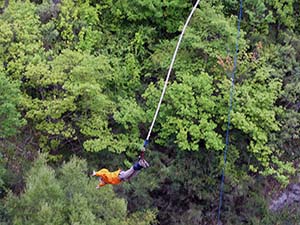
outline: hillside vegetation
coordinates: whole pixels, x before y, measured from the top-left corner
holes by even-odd
[[[137,158],[153,117],[163,86],[165,77],[183,25],[195,1],[179,0],[112,0],[94,1],[53,0],[11,1],[1,1],[0,24],[0,224],[49,224],[53,225],[68,224],[85,225],[112,224],[169,224],[216,224],[223,159],[233,64],[237,34],[237,18],[239,10],[239,2],[230,0],[202,0],[187,29],[178,53],[164,99],[145,156],[151,166],[129,182],[96,190],[97,180],[90,177],[91,172],[104,167],[112,170],[129,168]],[[287,185],[298,182],[300,154],[300,2],[296,0],[244,0],[233,100],[221,220],[223,224],[296,224],[300,219],[299,205],[291,204],[275,212],[269,210],[269,204]]]

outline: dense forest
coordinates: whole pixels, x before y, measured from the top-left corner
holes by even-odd
[[[0,224],[29,225],[54,225],[133,224],[142,225],[153,224],[170,225],[217,224],[221,175],[224,162],[224,153],[233,65],[238,29],[239,0],[205,0],[201,1],[191,20],[181,43],[168,86],[145,156],[150,166],[129,182],[118,185],[108,185],[96,190],[97,180],[90,176],[92,171],[104,168],[114,171],[119,168],[128,169],[136,160],[151,123],[163,87],[166,74],[181,31],[195,1],[181,0],[63,0],[1,0],[0,17]],[[221,224],[299,224],[300,218],[299,202],[290,202],[275,210],[269,205],[291,185],[299,185],[300,142],[300,0],[244,0],[232,107],[231,115],[230,136],[225,174]]]

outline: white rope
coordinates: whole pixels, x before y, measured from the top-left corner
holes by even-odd
[[[190,20],[198,5],[200,1],[201,0],[197,0],[188,18],[187,19],[185,24],[183,28],[177,44],[176,48],[174,52],[170,66],[166,77],[163,89],[156,111],[154,115],[153,120],[149,129],[148,135],[147,136],[146,141],[149,141],[150,136],[156,120],[159,112],[164,95],[166,90],[169,79],[177,53],[184,34]]]

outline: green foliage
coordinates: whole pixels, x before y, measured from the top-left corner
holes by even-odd
[[[204,147],[207,149],[220,150],[225,147],[221,136],[226,128],[230,82],[228,78],[224,77],[224,73],[232,71],[230,60],[225,63],[222,58],[226,56],[226,46],[233,48],[235,40],[235,29],[232,23],[225,20],[221,12],[222,8],[218,7],[211,8],[207,2],[201,5],[207,8],[194,17],[202,22],[190,26],[181,55],[174,70],[174,81],[170,82],[165,98],[165,103],[160,112],[160,119],[157,126],[158,137],[154,140],[161,145],[174,143],[182,150],[198,150]],[[291,164],[282,162],[278,159],[280,151],[268,145],[271,135],[280,130],[280,125],[276,119],[276,115],[280,114],[280,107],[274,107],[281,94],[282,79],[273,77],[276,68],[266,65],[269,55],[265,55],[258,47],[253,54],[245,54],[242,63],[238,66],[237,83],[235,89],[234,110],[232,116],[232,127],[240,131],[239,135],[233,134],[233,140],[240,138],[248,140],[248,144],[244,142],[248,149],[249,153],[248,157],[254,157],[254,166],[246,159],[250,169],[257,172],[257,167],[265,174],[273,174],[280,180],[286,183],[288,179],[286,175],[294,172]],[[147,100],[148,106],[154,105],[162,87],[161,81],[158,89],[151,83],[144,95]],[[164,53],[159,48],[152,59],[162,67],[167,67],[160,59]],[[233,164],[237,163],[245,148],[241,148],[236,154]],[[207,67],[211,62],[213,66],[216,61],[210,59],[217,59],[223,70],[217,67]],[[248,49],[242,36],[240,41],[242,52]],[[184,65],[188,63],[194,66],[188,68]],[[168,43],[163,43],[164,49]],[[201,66],[205,72],[200,71]],[[227,40],[226,45],[223,40]]]
[[[215,131],[216,125],[213,120],[213,116],[212,112],[215,110],[216,106],[214,99],[211,95],[213,93],[212,80],[206,73],[200,73],[197,78],[193,76],[190,73],[186,72],[178,75],[179,83],[175,82],[170,85],[165,100],[166,105],[162,108],[160,114],[162,119],[159,120],[160,125],[159,136],[155,141],[162,144],[168,140],[177,144],[180,150],[199,150],[199,142],[204,139],[206,148],[211,149],[220,150],[223,146],[221,138]],[[153,86],[149,86],[149,88],[143,97],[149,98],[151,101],[148,106],[155,104],[159,93],[153,94],[155,90]]]
[[[247,21],[247,23],[244,23],[249,33],[248,34],[254,42],[254,43],[263,39],[266,38],[270,31],[270,24],[275,22],[274,16],[272,11],[268,9],[267,1],[261,0],[256,0],[252,1],[250,0],[246,0],[244,3],[244,14],[243,21]]]
[[[99,24],[98,7],[93,7],[89,5],[89,1],[83,2],[66,1],[62,1],[58,6],[59,14],[55,20],[55,25],[57,30],[59,31],[60,37],[62,40],[61,44],[58,48],[67,48],[80,50],[84,51],[89,52],[93,51],[93,48],[97,45],[99,40],[101,40],[101,36],[102,32],[95,27]]]
[[[61,224],[64,220],[62,216],[58,212],[63,209],[62,200],[63,194],[63,190],[59,186],[55,179],[54,171],[49,168],[45,166],[45,159],[41,158],[35,165],[28,174],[27,179],[26,177],[27,182],[26,189],[25,193],[20,199],[12,194],[9,195],[7,205],[9,212],[12,217],[12,222],[15,224]]]
[[[211,151],[194,152],[182,151],[176,152],[171,149],[164,148],[161,153],[153,152],[149,153],[149,158],[151,158],[152,166],[145,171],[142,171],[137,178],[125,187],[125,195],[131,204],[131,210],[150,207],[152,201],[155,201],[158,208],[158,220],[163,224],[215,224],[217,217],[216,212],[214,209],[218,207],[219,199],[219,180],[220,174],[219,157],[217,152]],[[239,176],[239,180],[235,181],[228,166],[227,166],[224,198],[221,219],[224,224],[242,224],[257,221],[268,215],[267,203],[262,192],[262,184],[256,182],[261,178],[255,179],[244,174]],[[157,171],[155,168],[159,168],[159,175]],[[151,196],[151,202],[147,201]]]
[[[76,131],[88,137],[83,146],[89,151],[97,151],[108,148],[114,151],[124,151],[125,147],[133,141],[121,134],[113,136],[109,127],[108,118],[113,111],[117,112],[114,116],[117,123],[120,122],[120,126],[126,123],[124,127],[125,130],[133,131],[134,143],[139,133],[137,129],[138,122],[143,116],[141,111],[133,101],[132,106],[127,105],[126,100],[120,99],[118,101],[110,90],[106,88],[112,83],[122,84],[113,76],[114,72],[109,64],[111,60],[104,56],[95,57],[88,54],[77,51],[65,50],[58,56],[49,62],[43,60],[34,62],[29,65],[25,74],[27,81],[24,85],[29,92],[24,98],[23,105],[26,112],[26,117],[36,123],[36,129],[42,132],[45,136],[40,138],[40,146],[45,149],[57,148],[61,141],[65,139],[77,140]],[[130,106],[137,109],[135,117],[130,119],[122,116],[126,114],[129,115]],[[115,110],[115,101],[122,106],[120,109]],[[122,133],[122,129],[114,128]],[[130,129],[127,125],[131,122]],[[125,105],[121,102],[125,101]]]
[[[286,27],[287,28],[294,28],[296,24],[295,16],[294,15],[294,11],[296,8],[296,0],[276,0],[274,1],[265,1],[267,2],[272,6],[274,11],[275,11],[278,25],[282,25]]]
[[[138,24],[144,23],[146,25],[150,24],[153,25],[169,32],[176,32],[181,20],[182,22],[187,15],[187,12],[191,5],[190,5],[188,1],[183,1],[173,0],[168,2],[155,0],[156,1],[143,1],[143,2],[135,0],[131,1],[106,1],[100,6],[103,10],[103,14],[107,17],[111,19],[113,26],[119,26],[115,23],[122,21],[121,22],[127,23],[127,21]]]
[[[4,14],[1,14],[1,20],[6,21],[0,25],[0,46],[1,55],[1,59],[4,63],[7,74],[12,76],[17,79],[21,80],[26,67],[30,61],[34,59],[35,55],[42,51],[42,43],[40,40],[40,34],[39,30],[40,22],[37,15],[35,13],[36,7],[28,1],[23,2],[19,1],[15,2],[11,2],[5,10]]]
[[[1,152],[0,155],[0,195],[2,194],[4,187],[4,177],[6,173],[6,172],[3,156]]]
[[[41,155],[27,175],[26,180],[26,189],[19,197],[9,194],[6,205],[9,211],[13,224],[106,224],[131,224],[132,221],[136,221],[136,215],[127,215],[125,200],[117,198],[109,185],[100,190],[95,189],[97,180],[91,181],[86,175],[87,166],[85,161],[74,157],[69,162],[64,164],[57,174],[53,169],[46,165],[45,156]],[[149,211],[144,213],[140,212],[138,215],[145,216],[143,221],[136,224],[150,224],[156,217]]]
[[[0,70],[0,138],[3,138],[15,135],[17,131],[18,128],[23,126],[25,124],[25,120],[21,118],[21,115],[17,108],[20,103],[21,98],[21,94],[19,90],[19,86],[17,83],[10,80],[4,76],[3,70]]]
[[[281,115],[280,116],[281,123],[283,124],[282,127],[281,131],[274,137],[273,136],[272,142],[281,149],[285,149],[282,153],[282,158],[287,161],[294,162],[292,161],[297,162],[300,156],[299,154],[299,150],[300,128],[299,130],[300,122],[300,114],[292,110],[288,110],[287,112]]]
[[[226,21],[221,11],[221,7],[213,7],[208,3],[201,4],[204,9],[197,12],[186,35],[182,49],[179,54],[177,63],[174,69],[175,82],[171,80],[165,98],[165,103],[161,109],[159,123],[156,127],[160,137],[155,141],[160,144],[172,142],[175,142],[180,149],[185,150],[198,150],[204,147],[200,144],[204,141],[206,149],[220,150],[224,147],[220,134],[217,132],[219,112],[220,110],[225,111],[226,108],[221,109],[218,99],[213,94],[219,92],[214,84],[214,74],[209,64],[216,60],[218,56],[226,56],[226,47],[234,46],[236,28],[232,21]],[[164,69],[168,67],[167,59],[171,56],[173,43],[166,42],[161,44],[151,58],[154,66]],[[151,83],[143,96],[147,99],[147,106],[150,108],[149,115],[153,114],[153,110],[150,106],[154,106],[162,88],[162,80],[157,88]],[[243,47],[244,41],[241,41]],[[187,67],[186,65],[192,65]]]
[[[45,150],[56,150],[63,141],[74,142],[78,141],[78,135],[84,135],[84,147],[89,151],[99,151],[107,148],[113,151],[122,152],[129,143],[139,142],[138,120],[130,121],[133,125],[119,129],[124,124],[120,120],[120,115],[128,112],[120,112],[116,105],[122,105],[123,99],[135,97],[135,91],[141,88],[140,81],[140,68],[139,63],[133,54],[129,53],[125,62],[111,56],[107,57],[103,55],[94,56],[90,54],[101,35],[97,35],[100,31],[97,27],[99,20],[97,12],[98,7],[90,6],[87,1],[79,10],[77,5],[70,1],[57,5],[46,1],[37,7],[32,4],[26,3],[26,10],[16,19],[11,10],[18,6],[12,4],[7,12],[3,15],[3,19],[12,26],[2,25],[2,51],[10,53],[5,55],[4,61],[7,66],[6,73],[12,74],[15,79],[23,81],[21,88],[23,93],[22,105],[26,118],[39,133],[39,146]],[[40,20],[36,17],[29,23],[20,20],[21,16],[26,16],[30,13],[38,12]],[[108,120],[115,111],[120,124],[115,125],[111,128]],[[11,29],[15,26],[23,26],[25,31],[20,38],[13,39],[13,33],[18,34],[19,30]],[[11,51],[10,45],[13,47],[20,44],[26,44],[26,52]],[[138,39],[132,43],[132,51],[139,51],[134,45],[140,45]],[[123,132],[130,132],[134,129],[132,137],[127,137]],[[37,39],[35,45],[27,43],[29,39]],[[40,50],[35,52],[31,51],[38,45]],[[142,118],[142,112],[136,112],[139,114],[136,119]],[[117,93],[123,97],[117,97]],[[133,100],[133,106],[137,104]],[[111,135],[114,131],[117,135]],[[45,47],[45,52],[41,46]]]
[[[299,87],[299,60],[300,58],[298,53],[300,48],[299,42],[299,38],[292,34],[289,37],[286,33],[285,35],[280,36],[280,38],[283,43],[281,46],[272,46],[272,52],[276,51],[272,54],[271,63],[275,65],[278,76],[283,78],[282,94],[280,98],[280,104],[284,110],[278,115],[278,119],[282,125],[281,129],[272,139],[272,145],[283,150],[280,157],[286,161],[297,162],[299,157],[299,138],[300,134],[299,123]]]
[[[9,1],[8,7],[0,13],[0,58],[2,62],[0,76],[0,124],[1,151],[6,158],[0,173],[0,187],[10,188],[16,192],[22,191],[22,174],[27,168],[38,149],[50,152],[49,158],[67,158],[75,152],[87,158],[89,164],[104,166],[113,169],[124,161],[129,165],[147,132],[160,96],[165,76],[183,24],[194,2],[173,0],[169,1],[119,1],[115,0],[93,1],[46,1]],[[154,213],[147,209],[158,208],[158,224],[215,224],[220,173],[223,163],[222,151],[224,147],[233,60],[237,34],[237,15],[240,2],[231,0],[201,1],[190,23],[180,47],[164,100],[152,133],[149,158],[152,167],[144,171],[129,184],[118,186],[115,190],[128,200],[128,210],[133,213],[128,216],[124,200],[116,198],[112,190],[107,187],[96,192],[94,183],[83,175],[87,169],[84,161],[74,158],[61,168],[57,160],[55,172],[42,160],[34,166],[26,179],[26,188],[19,198],[10,193],[7,208],[0,207],[0,223],[8,223],[8,211],[15,224],[147,224],[156,222]],[[223,224],[270,224],[296,221],[297,217],[289,217],[284,213],[276,215],[268,213],[266,190],[266,175],[286,184],[299,160],[299,91],[300,29],[299,2],[294,0],[244,0],[243,5],[243,14],[232,112],[231,116],[230,143],[227,160],[225,187]],[[26,129],[18,132],[27,119]],[[103,208],[102,199],[110,210]]]
[[[274,108],[274,103],[279,97],[280,93],[281,81],[278,79],[271,78],[271,76],[275,71],[266,65],[264,61],[263,54],[259,60],[246,65],[244,70],[244,64],[240,64],[240,69],[243,73],[240,78],[242,85],[236,83],[235,100],[236,104],[232,118],[232,124],[237,128],[243,130],[244,133],[249,134],[250,142],[248,150],[253,153],[256,158],[260,161],[263,167],[267,169],[266,173],[275,173],[270,164],[271,157],[276,151],[275,149],[271,149],[267,144],[271,133],[279,130],[279,124],[276,120],[276,114],[280,109]],[[273,163],[278,164],[279,162],[273,157]],[[249,68],[255,73],[249,72]],[[251,77],[251,79],[247,79],[247,77]],[[244,62],[248,62],[245,59]],[[285,169],[289,170],[291,169],[287,168]]]

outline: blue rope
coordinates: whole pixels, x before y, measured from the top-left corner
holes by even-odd
[[[230,98],[228,116],[227,128],[226,135],[226,144],[224,154],[224,165],[223,165],[221,182],[220,191],[219,203],[218,212],[218,220],[217,224],[221,223],[220,222],[221,211],[223,199],[224,187],[224,181],[227,158],[227,154],[229,145],[229,134],[231,117],[232,105],[233,101],[234,89],[234,81],[237,64],[237,57],[239,49],[239,45],[238,45],[240,34],[240,24],[242,16],[242,0],[240,0],[240,5],[238,21],[238,30],[236,42],[236,47],[234,59],[234,65],[231,77],[231,81]]]
[[[144,146],[146,148],[148,146],[149,142],[149,140],[144,140],[143,148]]]

